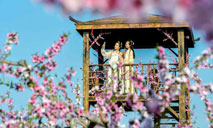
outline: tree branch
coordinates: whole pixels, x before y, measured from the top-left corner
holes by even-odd
[[[27,69],[28,65],[27,62],[25,60],[21,60],[17,62],[15,62],[4,60],[0,60],[0,63],[11,65],[18,66],[26,67]]]

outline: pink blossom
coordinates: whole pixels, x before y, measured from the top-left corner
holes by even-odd
[[[135,87],[140,89],[141,87],[142,89],[142,83],[140,82],[136,82]]]
[[[137,103],[133,105],[133,110],[136,111],[144,109],[143,108],[143,103],[141,102],[137,102]]]
[[[4,49],[6,52],[11,50],[13,48],[9,45],[5,45]]]
[[[124,64],[125,63],[121,61],[120,63],[119,61],[118,69],[121,69]]]
[[[141,93],[146,93],[148,90],[148,88],[144,86],[142,86],[139,88]]]
[[[112,91],[107,91],[106,98],[109,100],[110,99],[112,95]]]
[[[72,76],[75,76],[76,75],[76,71],[74,70],[72,70]]]
[[[32,58],[32,62],[35,63],[35,62],[38,63],[39,62],[38,58],[40,58],[36,55],[35,54]]]
[[[133,96],[133,103],[136,103],[138,99],[138,97],[136,93],[134,93]]]
[[[33,105],[35,105],[37,101],[36,99],[36,95],[32,95],[29,101],[28,102]]]
[[[39,105],[35,110],[35,112],[40,116],[38,117],[42,117],[43,116],[42,107],[41,109]]]
[[[78,111],[78,115],[81,116],[83,115],[83,109],[79,109]]]
[[[73,113],[74,111],[74,105],[72,104],[70,104],[70,113]]]
[[[58,124],[57,120],[53,117],[52,116],[49,122],[51,125],[56,126]]]
[[[162,55],[165,53],[165,49],[163,47],[159,46],[159,54]]]
[[[17,33],[13,33],[11,32],[10,34],[9,32],[7,36],[8,40],[7,38],[7,43],[12,43],[12,42],[17,45],[18,43],[19,45],[18,37]]]
[[[13,102],[13,101],[10,97],[10,99],[8,99],[8,103],[10,106]]]
[[[39,60],[41,63],[45,60],[45,56],[41,56],[39,59]]]
[[[3,71],[4,72],[7,66],[6,64],[2,64],[1,66],[0,64],[0,71]]]
[[[97,96],[96,99],[98,103],[98,104],[103,105],[104,104],[104,100],[99,96]]]
[[[138,75],[137,77],[139,81],[143,81],[144,79],[142,75]]]
[[[44,85],[46,85],[48,82],[48,80],[46,76],[43,80]]]
[[[19,91],[24,91],[24,86],[20,84],[17,84],[16,90],[17,89]]]

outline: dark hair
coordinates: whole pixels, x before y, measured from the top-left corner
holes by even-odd
[[[118,43],[120,48],[119,51],[122,47],[122,42],[118,41],[117,40],[115,44]]]
[[[129,42],[130,48],[133,52],[133,57],[135,60],[135,53],[133,48],[134,42],[132,40],[128,40],[125,42]]]

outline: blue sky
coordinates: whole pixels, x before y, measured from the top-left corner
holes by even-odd
[[[7,33],[10,32],[18,32],[20,39],[20,45],[14,47],[12,51],[12,56],[7,59],[17,61],[21,59],[26,59],[28,63],[31,63],[31,55],[35,53],[42,54],[48,48],[49,48],[54,41],[57,41],[58,37],[65,32],[71,32],[69,43],[65,45],[61,52],[55,57],[58,62],[57,72],[61,75],[65,72],[67,67],[73,66],[77,71],[76,77],[74,81],[82,79],[82,72],[80,68],[82,67],[82,49],[83,47],[82,38],[75,29],[74,23],[69,20],[67,16],[62,15],[59,10],[49,10],[45,9],[43,5],[36,4],[29,0],[0,0],[0,46],[2,47],[5,42]],[[199,96],[195,96],[191,95],[192,100],[192,104],[196,105],[194,112],[197,119],[195,126],[203,128],[208,127],[208,121],[206,121],[204,111],[204,107],[201,103]],[[201,41],[197,42],[194,49],[189,49],[191,59],[196,57],[198,55],[205,49],[209,46],[204,40],[201,32],[194,31],[194,38],[201,37]],[[95,15],[89,12],[84,12],[80,14],[73,14],[72,16],[78,20],[85,21],[103,17],[105,16],[100,15]],[[27,99],[23,99],[24,96],[28,96],[31,94],[23,93],[16,93],[12,95],[16,97],[15,105],[20,106],[26,103]],[[199,76],[200,75],[204,82],[211,82],[213,79],[213,75],[206,75],[213,72],[204,70],[199,72]],[[148,53],[144,51],[136,51],[136,58],[142,56],[152,56],[157,53],[154,51]],[[4,92],[8,88],[2,87],[0,92]],[[147,58],[143,58],[144,62],[146,62]]]

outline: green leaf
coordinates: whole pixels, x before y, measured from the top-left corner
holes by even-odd
[[[154,57],[158,60],[161,58],[158,56]]]
[[[43,77],[43,73],[39,73],[40,77]]]
[[[28,86],[30,87],[34,87],[35,84],[33,82],[29,82]]]
[[[6,55],[9,56],[11,55],[11,52],[10,52]]]
[[[116,98],[117,97],[113,96],[111,97],[111,101],[115,103],[116,102]]]
[[[10,85],[9,80],[6,84],[6,86],[9,86]]]
[[[31,109],[33,107],[32,104],[28,104],[28,109]]]
[[[0,83],[0,84],[4,84],[4,82],[1,78]]]

